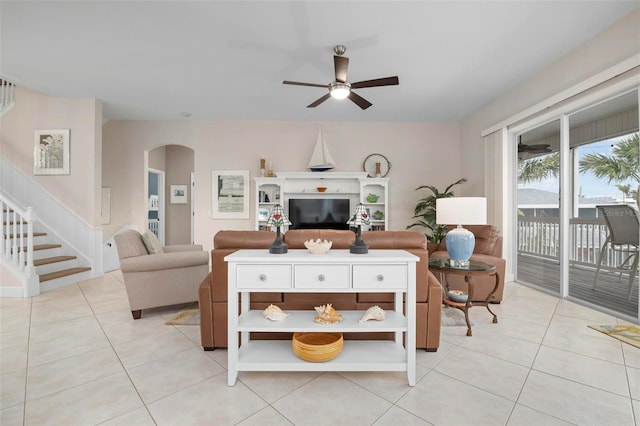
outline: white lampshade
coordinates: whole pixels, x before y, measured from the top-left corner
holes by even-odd
[[[436,223],[446,225],[477,225],[486,224],[487,220],[487,211],[486,198],[482,197],[452,197],[450,198],[440,198],[436,200]]]

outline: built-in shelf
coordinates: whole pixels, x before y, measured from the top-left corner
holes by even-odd
[[[362,172],[276,172],[277,177],[255,177],[255,209],[254,213],[255,221],[255,229],[265,229],[266,220],[261,220],[260,211],[270,211],[275,204],[281,204],[286,214],[289,208],[288,203],[290,198],[332,198],[349,199],[350,211],[354,211],[357,204],[362,203],[368,208],[371,216],[378,210],[383,213],[383,219],[373,220],[370,229],[381,230],[388,229],[388,215],[389,197],[388,188],[389,178],[368,178],[366,173]],[[371,193],[378,198],[375,202],[369,202],[367,198]],[[325,192],[316,191],[318,187],[328,188]]]

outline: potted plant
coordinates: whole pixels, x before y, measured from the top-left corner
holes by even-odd
[[[466,182],[467,178],[462,178],[448,186],[442,192],[432,185],[424,185],[417,188],[415,191],[425,189],[430,190],[432,195],[419,199],[414,208],[414,214],[413,219],[418,219],[413,223],[408,225],[406,229],[417,227],[425,228],[429,231],[425,234],[429,242],[438,243],[443,239],[446,233],[446,225],[438,225],[436,222],[436,200],[440,198],[447,198],[455,195],[452,189],[455,186]]]

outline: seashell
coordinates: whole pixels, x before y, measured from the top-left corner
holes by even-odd
[[[386,317],[386,313],[383,309],[376,305],[369,307],[358,322],[364,322],[370,320],[384,321]]]
[[[264,309],[263,314],[265,318],[274,321],[280,321],[291,315],[281,310],[278,306],[271,304],[266,308]]]
[[[342,320],[342,316],[333,308],[331,304],[327,304],[314,308],[318,314],[314,319],[315,322],[322,324],[336,324]]]
[[[314,240],[316,241],[310,239],[304,242],[305,247],[313,254],[321,254],[325,253],[330,249],[332,245],[332,241],[326,241],[328,240],[321,241],[320,239]]]

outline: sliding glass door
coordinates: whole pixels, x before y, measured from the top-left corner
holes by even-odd
[[[640,183],[638,128],[638,90],[633,90],[593,104],[513,135],[518,146],[516,206],[514,213],[517,231],[516,250],[516,280],[554,294],[588,304],[630,320],[638,320],[638,229],[633,227],[633,218],[629,215],[637,215]],[[626,223],[624,244],[611,244],[612,233],[611,224],[603,216],[607,210],[603,206],[617,206],[614,210],[609,208],[608,218]]]
[[[609,240],[613,227],[634,223],[629,216],[637,212],[640,168],[638,161],[638,91],[632,91],[585,109],[570,116],[570,141],[572,153],[571,160],[573,186],[570,236],[568,296],[634,318],[638,316],[638,269],[633,267],[637,256],[638,228],[622,230],[633,244],[612,245]],[[609,214],[608,221],[602,216]]]
[[[560,120],[555,120],[527,131],[517,136],[518,146],[517,150],[518,160],[518,183],[516,197],[517,257],[516,280],[539,288],[559,296],[560,292],[560,198],[559,163]]]

